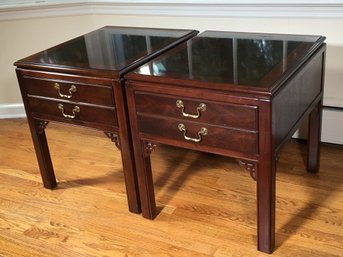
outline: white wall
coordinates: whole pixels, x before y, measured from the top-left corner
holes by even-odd
[[[109,14],[96,8],[84,10],[79,8],[74,13],[87,13],[83,15],[73,15],[68,12],[68,16],[46,17],[43,9],[40,14],[41,18],[32,18],[8,20],[8,12],[3,12],[6,18],[1,19],[2,12],[0,7],[0,67],[1,71],[0,82],[0,116],[7,117],[13,115],[13,108],[18,108],[17,112],[23,112],[20,108],[21,99],[14,71],[13,62],[36,52],[55,45],[66,40],[106,25],[159,27],[172,28],[188,28],[200,30],[224,30],[258,32],[290,33],[299,34],[319,34],[327,37],[327,57],[325,86],[324,105],[339,107],[343,107],[343,87],[341,83],[343,79],[343,15],[331,14],[320,16],[321,11],[315,15],[296,15],[297,17],[288,17],[276,18],[266,13],[260,17],[237,17],[225,16],[215,17],[216,13],[203,15],[205,10],[201,9],[201,15],[190,16],[184,15],[177,15],[171,10],[169,15],[158,15],[161,11],[150,14],[155,11],[145,4],[146,10],[138,14],[136,9],[132,8],[134,15],[127,15],[128,9],[122,15],[117,9]],[[323,136],[326,141],[343,144],[343,112],[338,110],[332,120],[330,115],[326,115],[323,130]],[[24,17],[35,16],[30,13],[25,12]],[[16,14],[14,18],[20,18],[20,14]],[[59,15],[63,15],[63,11],[59,10]],[[168,9],[161,9],[168,13]],[[332,127],[338,130],[333,132]],[[280,14],[282,9],[277,9]],[[324,135],[329,131],[329,136]],[[334,122],[331,126],[330,122]]]
[[[40,19],[5,21],[0,22],[0,33],[1,37],[0,44],[0,67],[1,71],[0,82],[0,104],[16,103],[20,103],[21,99],[15,75],[13,63],[17,60],[69,39],[86,32],[91,28],[92,19],[88,16],[73,16],[71,17],[67,17]]]

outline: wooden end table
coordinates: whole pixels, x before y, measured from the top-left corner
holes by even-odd
[[[18,61],[15,63],[18,80],[37,157],[44,187],[52,189],[56,186],[56,180],[51,160],[45,132],[45,128],[50,121],[102,130],[115,144],[121,151],[129,208],[130,212],[141,213],[140,204],[128,117],[127,106],[123,81],[123,75],[155,57],[197,34],[195,30],[180,30],[122,27],[104,27]]]
[[[218,32],[204,32],[142,66],[127,75],[126,90],[139,186],[142,211],[144,218],[153,219],[156,214],[156,208],[150,158],[150,154],[157,144],[165,144],[217,154],[235,158],[239,164],[247,169],[257,185],[257,218],[258,250],[268,253],[273,252],[275,241],[275,185],[277,160],[283,146],[289,140],[305,118],[309,115],[309,131],[307,168],[309,172],[317,172],[319,165],[319,147],[321,127],[321,109],[323,94],[325,55],[325,38],[321,36],[311,36]]]

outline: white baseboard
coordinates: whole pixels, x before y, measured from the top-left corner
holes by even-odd
[[[323,110],[322,125],[322,130],[321,141],[323,142],[343,145],[343,109],[325,108],[325,106]],[[307,134],[308,128],[307,121],[305,121],[303,125],[296,132],[293,136],[295,138],[307,139]]]
[[[24,106],[23,104],[0,104],[0,119],[17,118],[21,118],[26,117]]]
[[[343,145],[343,110],[341,109],[324,109],[323,113],[322,126],[322,141],[325,142]]]

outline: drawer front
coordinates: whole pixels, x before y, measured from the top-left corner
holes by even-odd
[[[183,120],[170,118],[165,118],[154,116],[144,115],[138,114],[137,119],[139,132],[145,134],[145,136],[154,138],[163,143],[163,139],[167,139],[169,142],[164,142],[169,144],[172,139],[175,145],[182,146],[187,148],[190,144],[195,145],[201,150],[202,147],[207,147],[218,148],[246,154],[258,154],[258,132],[250,132],[245,130],[233,129],[200,123],[191,122]]]
[[[137,92],[136,90],[135,95],[135,100],[137,113],[142,113],[187,120],[192,121],[207,123],[214,125],[223,126],[229,128],[238,128],[256,131],[258,129],[257,118],[257,107],[255,106],[241,105],[235,104],[192,99],[179,96],[159,95],[160,94]]]
[[[112,86],[89,84],[85,84],[78,82],[58,80],[52,80],[33,77],[25,77],[25,85],[26,91],[28,95],[41,96],[52,98],[67,100],[75,102],[79,102],[90,103],[96,105],[106,106],[110,107],[114,107],[113,95]]]
[[[67,102],[50,100],[32,97],[29,97],[28,100],[33,117],[52,120],[56,120],[61,122],[72,123],[84,123],[85,127],[90,125],[89,124],[97,125],[96,124],[109,126],[110,127],[117,127],[117,121],[116,112],[115,108],[105,108],[96,107],[88,105],[71,103]],[[95,126],[90,126],[91,127],[97,127]]]

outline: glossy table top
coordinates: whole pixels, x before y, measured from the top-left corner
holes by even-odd
[[[150,28],[114,27],[109,26],[94,31],[61,44],[23,59],[14,64],[18,66],[25,66],[29,65],[44,68],[91,70],[104,70],[112,72],[121,72],[147,56],[153,55],[162,49],[177,42],[180,38],[192,33],[197,33],[193,30],[154,29]]]
[[[182,44],[174,49],[145,64],[129,74],[129,77],[136,79],[151,80],[151,77],[158,81],[165,79],[189,81],[202,83],[223,84],[233,87],[253,87],[259,90],[268,90],[283,76],[303,62],[321,46],[325,38],[320,36],[283,35],[279,34],[268,34],[246,33],[224,32],[206,31]]]

